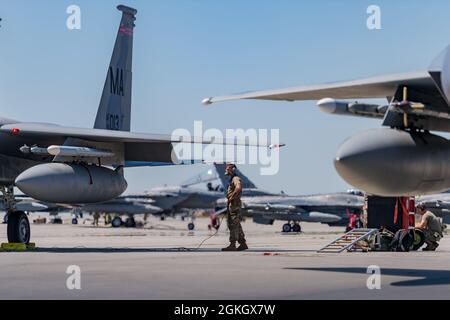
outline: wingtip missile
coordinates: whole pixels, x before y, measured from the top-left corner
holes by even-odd
[[[206,98],[202,100],[202,104],[205,106],[208,106],[212,104],[213,103],[212,99],[214,98],[210,97],[208,98]]]
[[[286,144],[271,144],[270,146],[269,144],[269,149],[276,149],[281,148],[286,146]]]

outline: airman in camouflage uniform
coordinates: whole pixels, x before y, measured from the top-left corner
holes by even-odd
[[[248,248],[243,230],[241,224],[241,205],[242,183],[240,178],[235,174],[236,166],[233,164],[228,164],[226,168],[226,173],[224,173],[230,177],[230,182],[227,191],[227,218],[228,226],[230,233],[230,245],[227,247],[222,249],[222,251],[240,251],[247,250]],[[239,247],[236,248],[236,242],[239,242]]]
[[[415,226],[420,229],[424,232],[425,236],[425,242],[428,246],[422,250],[427,251],[435,251],[439,245],[438,241],[442,240],[443,234],[443,230],[441,221],[430,211],[428,211],[424,205],[419,204],[416,208],[416,213],[422,216],[421,222]]]

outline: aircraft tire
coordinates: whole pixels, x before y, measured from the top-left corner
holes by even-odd
[[[195,224],[193,223],[189,223],[188,225],[188,229],[189,231],[193,231],[195,228]]]
[[[8,243],[20,243],[29,244],[31,236],[31,230],[28,218],[25,212],[19,211],[9,213],[7,229]]]
[[[117,216],[118,217],[116,217],[112,220],[111,224],[113,228],[120,228],[122,224],[123,223],[121,218]]]
[[[283,225],[282,228],[282,232],[284,233],[288,233],[292,231],[292,228],[290,224],[288,223],[287,223]]]
[[[420,249],[423,245],[425,242],[425,234],[419,229],[415,229],[414,235],[414,239],[413,246],[412,250],[416,251]]]
[[[132,228],[136,227],[136,225],[135,221],[133,217],[128,217],[125,222],[125,226],[128,228]]]
[[[302,230],[300,224],[297,224],[297,223],[292,226],[292,231],[296,233],[300,233]]]
[[[72,225],[77,225],[78,223],[78,219],[74,218],[72,220]]]

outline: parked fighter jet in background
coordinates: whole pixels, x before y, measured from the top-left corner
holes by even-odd
[[[33,212],[39,212],[46,211],[50,208],[49,207],[39,202],[33,200],[33,199],[26,197],[28,198],[22,198],[17,200],[16,205],[15,203],[16,210],[28,213]],[[4,205],[3,197],[0,202],[0,212],[5,212],[7,211]],[[5,214],[3,218],[3,223],[7,223],[8,221],[8,214]]]
[[[58,216],[59,213],[66,212],[70,212],[73,208],[69,205],[60,205],[36,200],[22,194],[23,195],[16,195],[15,198],[16,199],[15,206],[16,210],[29,214],[32,213],[47,213],[53,217],[52,222],[55,223],[62,223],[62,220]],[[8,216],[6,208],[4,205],[4,201],[3,197],[0,197],[0,212],[5,212],[3,223],[8,223]]]
[[[442,218],[443,222],[450,225],[450,189],[449,191],[437,194],[422,196],[416,198],[416,202],[425,205],[427,209],[428,209],[434,213],[438,216]]]
[[[160,216],[162,220],[167,216],[173,216],[180,215],[183,219],[187,217],[191,219],[187,226],[189,230],[194,230],[195,226],[194,221],[193,211],[200,210],[213,210],[218,199],[223,198],[223,189],[219,188],[220,184],[216,187],[211,183],[218,178],[210,168],[207,173],[198,175],[190,179],[179,186],[168,186],[153,188],[142,193],[125,195],[109,201],[100,203],[83,205],[77,208],[77,217],[81,213],[94,214],[94,213],[115,215],[111,223],[113,227],[119,227],[123,225],[127,227],[136,227],[134,215],[155,215]],[[202,189],[194,185],[207,183],[207,188]],[[125,223],[122,219],[122,216],[127,216]],[[74,218],[73,223],[78,223],[77,218]]]
[[[172,165],[180,163],[173,150],[173,143],[205,143],[226,144],[226,142],[215,139],[206,140],[190,137],[150,134],[131,133],[132,62],[133,38],[137,10],[120,4],[117,9],[122,13],[120,25],[93,129],[65,127],[52,124],[23,122],[0,117],[0,174],[1,190],[4,195],[4,205],[8,213],[8,241],[18,243],[30,243],[30,226],[26,214],[16,208],[13,188],[14,184],[23,192],[35,199],[52,203],[75,204],[87,204],[108,201],[121,195],[128,187],[123,173],[124,167],[139,166]],[[229,142],[234,145],[251,145],[248,143]]]
[[[211,168],[206,171],[192,177],[185,181],[180,185],[183,187],[187,187],[201,184],[206,183],[207,185],[207,189],[211,191],[220,191],[214,189],[218,187],[220,188],[221,187],[220,183],[216,186],[214,188],[212,182],[216,182],[215,181],[219,182],[219,177],[215,169]]]
[[[450,142],[445,138],[428,132],[433,131],[450,132],[450,45],[433,62],[427,71],[376,77],[360,80],[313,86],[251,92],[241,94],[203,99],[204,104],[240,99],[252,99],[286,101],[319,100],[317,105],[322,111],[333,114],[383,119],[383,125],[388,128],[369,130],[347,139],[338,150],[334,163],[337,171],[344,180],[359,189],[375,195],[384,196],[411,196],[441,192],[450,188]],[[336,100],[343,99],[387,98],[387,105],[377,105],[360,102]]]
[[[334,226],[344,226],[348,224],[350,214],[361,214],[364,202],[364,198],[362,194],[357,192],[353,192],[317,195],[293,196],[287,195],[283,193],[276,194],[260,190],[240,171],[236,169],[237,174],[242,180],[243,185],[242,202],[242,210],[243,216],[252,217],[255,223],[266,224],[273,224],[274,220],[281,220],[288,221],[282,228],[282,232],[301,232],[300,222],[318,222]],[[224,174],[226,165],[222,164],[214,164],[225,189],[228,185],[227,177]],[[217,202],[218,207],[226,207],[226,198]]]

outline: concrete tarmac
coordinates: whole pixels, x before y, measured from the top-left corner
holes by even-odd
[[[450,238],[444,237],[437,252],[381,253],[358,253],[324,254],[315,252],[343,232],[343,228],[332,228],[319,224],[303,224],[303,234],[284,234],[280,233],[282,222],[277,222],[272,226],[257,225],[248,220],[243,224],[250,250],[243,252],[222,253],[219,249],[227,244],[228,237],[225,223],[218,234],[205,242],[200,248],[196,249],[202,241],[212,234],[206,229],[210,219],[202,218],[196,220],[196,231],[187,232],[186,222],[169,218],[165,222],[151,217],[144,229],[93,227],[90,221],[73,227],[67,219],[64,225],[32,225],[32,239],[39,249],[34,252],[0,252],[0,299],[270,299],[450,299]],[[66,283],[70,275],[65,272],[70,265],[80,266],[81,275],[81,290],[68,290]],[[367,267],[377,265],[381,272],[381,288],[369,290],[367,286],[368,277]],[[0,238],[6,242],[6,225],[0,225]]]

